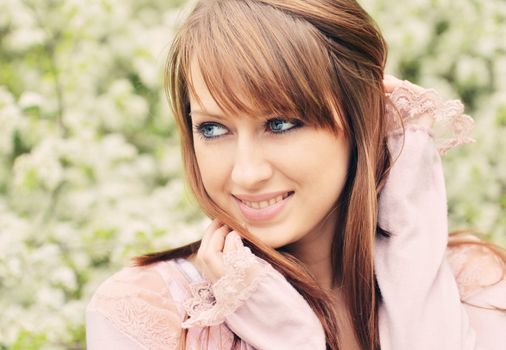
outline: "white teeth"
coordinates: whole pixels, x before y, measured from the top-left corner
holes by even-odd
[[[289,193],[288,192],[286,193],[278,196],[269,200],[266,200],[258,202],[242,201],[245,205],[251,208],[258,209],[262,209],[271,206],[284,199],[288,197]]]
[[[261,201],[259,204],[259,208],[262,209],[267,207],[268,205],[269,207],[269,201]]]

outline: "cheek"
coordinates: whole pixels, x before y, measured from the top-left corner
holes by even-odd
[[[297,152],[292,153],[293,162],[297,163],[300,169],[304,169],[311,176],[324,176],[328,173],[332,173],[336,176],[342,177],[346,175],[348,171],[349,155],[349,147],[346,141],[342,137],[338,138],[327,132],[320,132],[311,137],[307,142],[302,142],[297,145]]]
[[[228,177],[228,165],[225,163],[228,157],[224,156],[222,152],[207,145],[201,145],[197,144],[194,146],[195,154],[203,185],[210,197],[215,201],[217,196],[221,191],[222,193]]]
[[[307,169],[306,176],[314,190],[322,196],[321,199],[326,202],[335,202],[341,193],[345,183],[348,174],[349,162],[349,148],[346,142],[342,139],[336,139],[333,137],[322,137],[318,142],[314,142],[311,149],[311,153],[300,159],[301,164],[305,164],[304,168]]]

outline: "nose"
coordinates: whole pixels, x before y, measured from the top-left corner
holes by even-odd
[[[231,178],[234,183],[243,190],[252,191],[259,189],[264,183],[272,177],[273,171],[270,163],[264,154],[264,150],[259,143],[250,138],[239,138],[238,140],[234,162],[231,174]]]

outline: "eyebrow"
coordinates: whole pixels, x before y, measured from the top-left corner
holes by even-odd
[[[218,119],[225,120],[228,118],[224,116],[224,115],[202,111],[197,109],[198,110],[193,110],[187,114],[191,117],[192,117],[192,114],[198,114],[206,116],[213,117]],[[272,114],[266,114],[261,117],[265,118],[269,118],[278,114],[274,113],[270,113]]]
[[[219,119],[225,119],[224,116],[223,116],[219,114],[211,113],[198,110],[192,110],[189,114],[190,118],[192,115],[193,114],[198,114],[213,117]]]

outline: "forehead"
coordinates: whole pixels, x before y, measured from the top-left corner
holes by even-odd
[[[223,116],[229,118],[246,117],[261,120],[275,116],[288,116],[303,120],[306,125],[318,128],[330,129],[335,132],[342,130],[343,125],[337,109],[325,98],[323,91],[311,91],[308,97],[300,91],[293,91],[293,85],[260,76],[243,76],[239,79],[240,71],[235,75],[231,75],[228,67],[220,66],[221,62],[210,66],[205,66],[206,61],[196,54],[189,62],[186,78],[188,86],[188,92],[191,112],[197,110],[209,114]],[[315,101],[315,95],[320,101]],[[256,80],[252,85],[251,80]],[[269,83],[265,83],[267,79]]]
[[[190,67],[189,82],[189,97],[191,110],[198,110],[206,113],[223,115],[227,116],[243,114],[247,114],[251,116],[260,116],[270,114],[248,102],[248,98],[244,95],[240,93],[240,88],[237,83],[231,82],[228,85],[229,89],[231,85],[235,85],[234,90],[234,97],[242,102],[238,105],[234,105],[233,102],[225,101],[229,102],[228,106],[224,103],[219,103],[220,99],[220,95],[223,95],[223,91],[215,91],[220,88],[215,86],[212,92],[209,88],[203,75],[199,65],[196,59],[192,59]]]
[[[219,106],[214,99],[205,83],[202,73],[195,59],[191,62],[190,75],[190,80],[191,78],[189,93],[190,103],[193,110],[197,106],[202,110],[210,112],[219,110]]]

